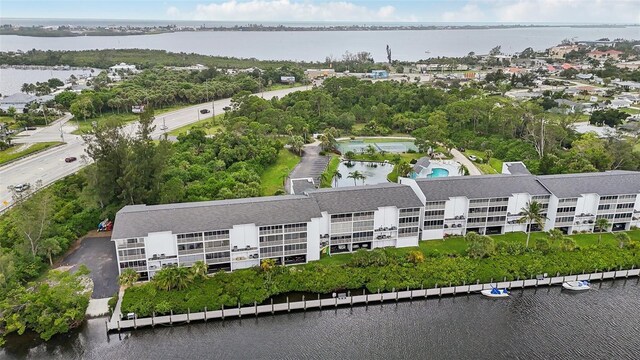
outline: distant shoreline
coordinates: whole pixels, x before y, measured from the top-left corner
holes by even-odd
[[[178,26],[174,25],[162,26],[76,26],[72,27],[64,26],[49,28],[42,26],[14,26],[5,23],[0,29],[0,35],[10,35],[34,37],[69,37],[92,36],[121,36],[150,35],[179,32],[219,32],[223,31],[238,32],[293,32],[298,31],[305,32],[316,31],[320,32],[343,31],[414,31],[437,30],[471,30],[514,29],[547,28],[617,28],[640,27],[638,24],[627,24],[559,25],[543,25],[539,24],[519,25],[415,25],[408,24],[396,25],[338,25],[316,26],[270,25],[255,24],[224,26]]]

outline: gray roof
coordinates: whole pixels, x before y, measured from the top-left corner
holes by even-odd
[[[508,162],[510,163],[505,163],[510,174],[515,175],[519,174],[526,175],[531,175],[531,174],[524,164],[521,162]]]
[[[381,207],[394,206],[398,208],[420,207],[424,206],[410,186],[392,183],[374,185],[356,186],[308,191],[308,195],[316,200],[320,209],[329,213],[333,214],[376,210]]]
[[[420,157],[413,166],[413,171],[417,173],[420,173],[424,167],[425,170],[430,164],[430,159],[427,157]]]
[[[5,97],[1,99],[0,98],[0,103],[9,104],[24,104],[28,103],[37,99],[37,97],[29,94],[23,93],[15,93],[13,94]]]
[[[269,225],[308,222],[312,218],[321,216],[317,203],[307,196],[295,195],[279,196],[185,203],[147,206],[143,205],[124,206],[116,215],[112,239],[119,239],[147,236],[151,232],[171,231],[175,234],[202,231],[232,229],[234,225],[246,224]]]
[[[500,197],[506,197],[516,193],[527,193],[531,195],[545,195],[550,193],[537,181],[536,176],[530,175],[484,175],[480,176],[469,176],[437,178],[428,178],[416,179],[416,182],[425,195],[427,201],[436,201],[447,200],[450,198],[464,196],[470,199],[478,199]]]
[[[292,179],[291,182],[293,193],[298,195],[302,194],[306,191],[315,189],[316,187],[312,180],[312,179],[303,178],[301,179]]]
[[[635,194],[640,193],[640,172],[622,171],[610,171],[610,172],[556,175],[538,176],[539,181],[555,195],[560,198],[569,198],[578,197],[582,194],[590,194],[594,193],[601,196],[625,194]]]

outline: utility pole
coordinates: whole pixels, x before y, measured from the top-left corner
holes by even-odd
[[[62,122],[61,120],[60,125],[60,129],[59,127],[60,131],[61,141],[64,142],[64,135],[62,127],[63,120]]]

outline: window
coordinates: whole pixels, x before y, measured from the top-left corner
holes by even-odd
[[[295,232],[302,232],[307,230],[307,224],[305,223],[300,223],[296,224],[292,224],[284,225],[284,232],[288,233]]]
[[[420,211],[420,209],[418,208],[409,208],[405,209],[400,209],[400,216],[407,216],[418,215]]]
[[[623,204],[617,204],[617,209],[630,209],[634,208],[634,204],[632,203],[625,203]]]
[[[424,228],[427,229],[434,229],[443,228],[444,220],[432,220],[428,221],[425,221],[424,224]]]
[[[186,233],[184,234],[178,234],[177,236],[178,242],[193,242],[202,241],[202,233]]]
[[[570,217],[560,217],[556,218],[556,223],[562,223],[573,222],[574,218],[573,216],[568,216]]]
[[[352,219],[352,214],[350,213],[348,214],[339,214],[331,215],[331,222],[333,223],[340,222],[344,222],[351,221]]]
[[[561,207],[556,211],[559,213],[575,213],[576,207]]]
[[[601,196],[600,199],[600,201],[608,201],[615,200],[619,197],[617,196]]]
[[[488,199],[472,199],[474,200],[470,200],[470,205],[473,205],[484,204],[488,203]]]
[[[284,236],[284,240],[289,242],[293,242],[296,240],[298,240],[302,242],[306,241],[307,236],[306,232],[304,233],[299,233],[285,234]]]
[[[218,252],[216,253],[210,253],[205,255],[205,258],[209,260],[214,259],[229,258],[230,256],[230,252]]]
[[[417,236],[419,231],[418,227],[410,227],[408,228],[403,228],[399,229],[398,233],[398,237],[406,237]]]
[[[146,260],[136,260],[138,261],[134,261],[122,262],[119,264],[121,269],[136,267],[146,267]]]
[[[624,219],[631,218],[632,214],[630,213],[621,213],[619,214],[615,214],[615,219]]]
[[[469,211],[469,215],[476,214],[482,214],[486,213],[488,208],[486,207],[476,207],[474,208],[470,208]]]
[[[229,247],[230,242],[228,241],[230,240],[219,240],[221,241],[217,241],[205,242],[205,248],[212,248],[225,247]]]
[[[274,255],[281,255],[282,253],[282,246],[276,246],[274,247],[269,247],[261,248],[260,251],[261,256],[266,257],[268,257]]]
[[[492,206],[487,210],[490,212],[506,212],[507,210],[507,206]]]
[[[508,202],[509,200],[509,198],[507,197],[504,197],[500,198],[495,198],[490,200],[490,202],[494,203],[501,202]]]
[[[374,225],[374,221],[372,220],[368,220],[366,221],[358,221],[353,223],[353,231],[359,231],[373,229]]]
[[[433,208],[436,207],[444,207],[446,202],[444,201],[433,201],[429,202],[426,202],[425,206]]]
[[[179,244],[178,247],[178,251],[195,250],[204,248],[202,243],[191,243],[189,244]]]
[[[354,213],[353,215],[353,219],[354,221],[359,220],[368,220],[373,219],[374,215],[374,212],[361,212],[357,213]]]
[[[603,215],[598,215],[597,214],[596,219],[604,218],[610,220],[612,220],[614,218],[614,214],[605,214]]]
[[[564,198],[559,200],[559,204],[563,204],[568,203],[577,202],[577,198]]]
[[[368,241],[374,240],[373,239],[373,231],[368,231],[364,232],[358,232],[353,234],[353,242]]]
[[[610,204],[606,204],[604,205],[599,205],[598,208],[599,211],[608,210],[612,209]]]
[[[209,240],[224,239],[228,239],[229,237],[229,231],[227,230],[222,230],[218,231],[214,231],[204,232],[204,241]]]
[[[505,216],[492,216],[494,217],[489,217],[487,218],[487,222],[503,222],[507,219],[506,218]]]
[[[425,211],[425,216],[428,217],[434,217],[439,216],[443,217],[445,211],[443,210],[428,210],[430,211]]]
[[[482,223],[486,222],[486,218],[484,217],[480,217],[478,218],[472,218],[468,219],[468,222],[469,224]]]
[[[260,244],[266,243],[270,243],[277,242],[281,244],[282,244],[283,235],[279,234],[280,235],[272,235],[264,236],[260,236],[259,240]]]
[[[618,200],[619,202],[623,200],[628,200],[635,201],[636,197],[636,195],[620,195],[618,198]]]
[[[419,222],[419,216],[414,216],[416,217],[410,217],[400,218],[399,221],[399,225],[400,227],[410,225],[417,225]]]
[[[285,245],[284,249],[285,251],[306,252],[307,246],[307,244],[303,244],[305,243],[301,244],[297,244],[289,245]]]
[[[259,234],[262,235],[274,234],[283,232],[283,226],[281,225],[274,225],[272,226],[261,226],[259,229]]]

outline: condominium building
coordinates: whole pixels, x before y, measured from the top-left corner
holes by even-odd
[[[260,265],[262,259],[274,259],[277,264],[288,265],[318,260],[322,249],[332,254],[384,247],[404,247],[417,246],[419,240],[439,239],[451,235],[463,235],[472,231],[481,234],[499,234],[522,231],[546,231],[556,228],[566,233],[593,231],[597,218],[607,218],[611,224],[609,230],[627,230],[640,224],[640,172],[617,171],[598,173],[537,176],[513,172],[514,174],[417,179],[401,178],[399,184],[384,184],[328,189],[309,189],[304,194],[230,200],[148,206],[144,205],[126,206],[117,213],[112,238],[116,246],[119,269],[132,268],[140,273],[141,280],[148,280],[160,269],[166,266],[191,266],[197,261],[205,261],[210,272],[222,270],[231,271]],[[540,203],[545,220],[543,224],[520,223],[523,208],[533,201]]]
[[[438,239],[451,235],[463,235],[471,231],[483,234],[502,234],[507,232],[524,231],[530,226],[532,231],[542,230],[547,231],[556,228],[568,234],[584,231],[593,231],[596,219],[602,217],[607,218],[611,225],[609,230],[627,230],[640,224],[640,172],[613,171],[612,172],[539,176],[523,174],[441,178],[413,179],[400,178],[401,183],[411,186],[421,197],[425,205],[425,212],[421,240]],[[522,211],[526,204],[535,201],[540,203],[545,220],[543,225],[521,223]]]
[[[333,253],[337,253],[388,246],[417,246],[423,209],[421,201],[409,186],[393,184],[314,190],[301,195],[293,195],[148,206],[144,205],[126,206],[117,213],[112,238],[116,246],[119,271],[130,268],[139,272],[141,280],[148,280],[160,269],[167,266],[190,266],[197,261],[205,261],[210,272],[221,270],[231,271],[259,265],[262,259],[273,258],[278,265],[298,264],[319,259],[321,246]]]

